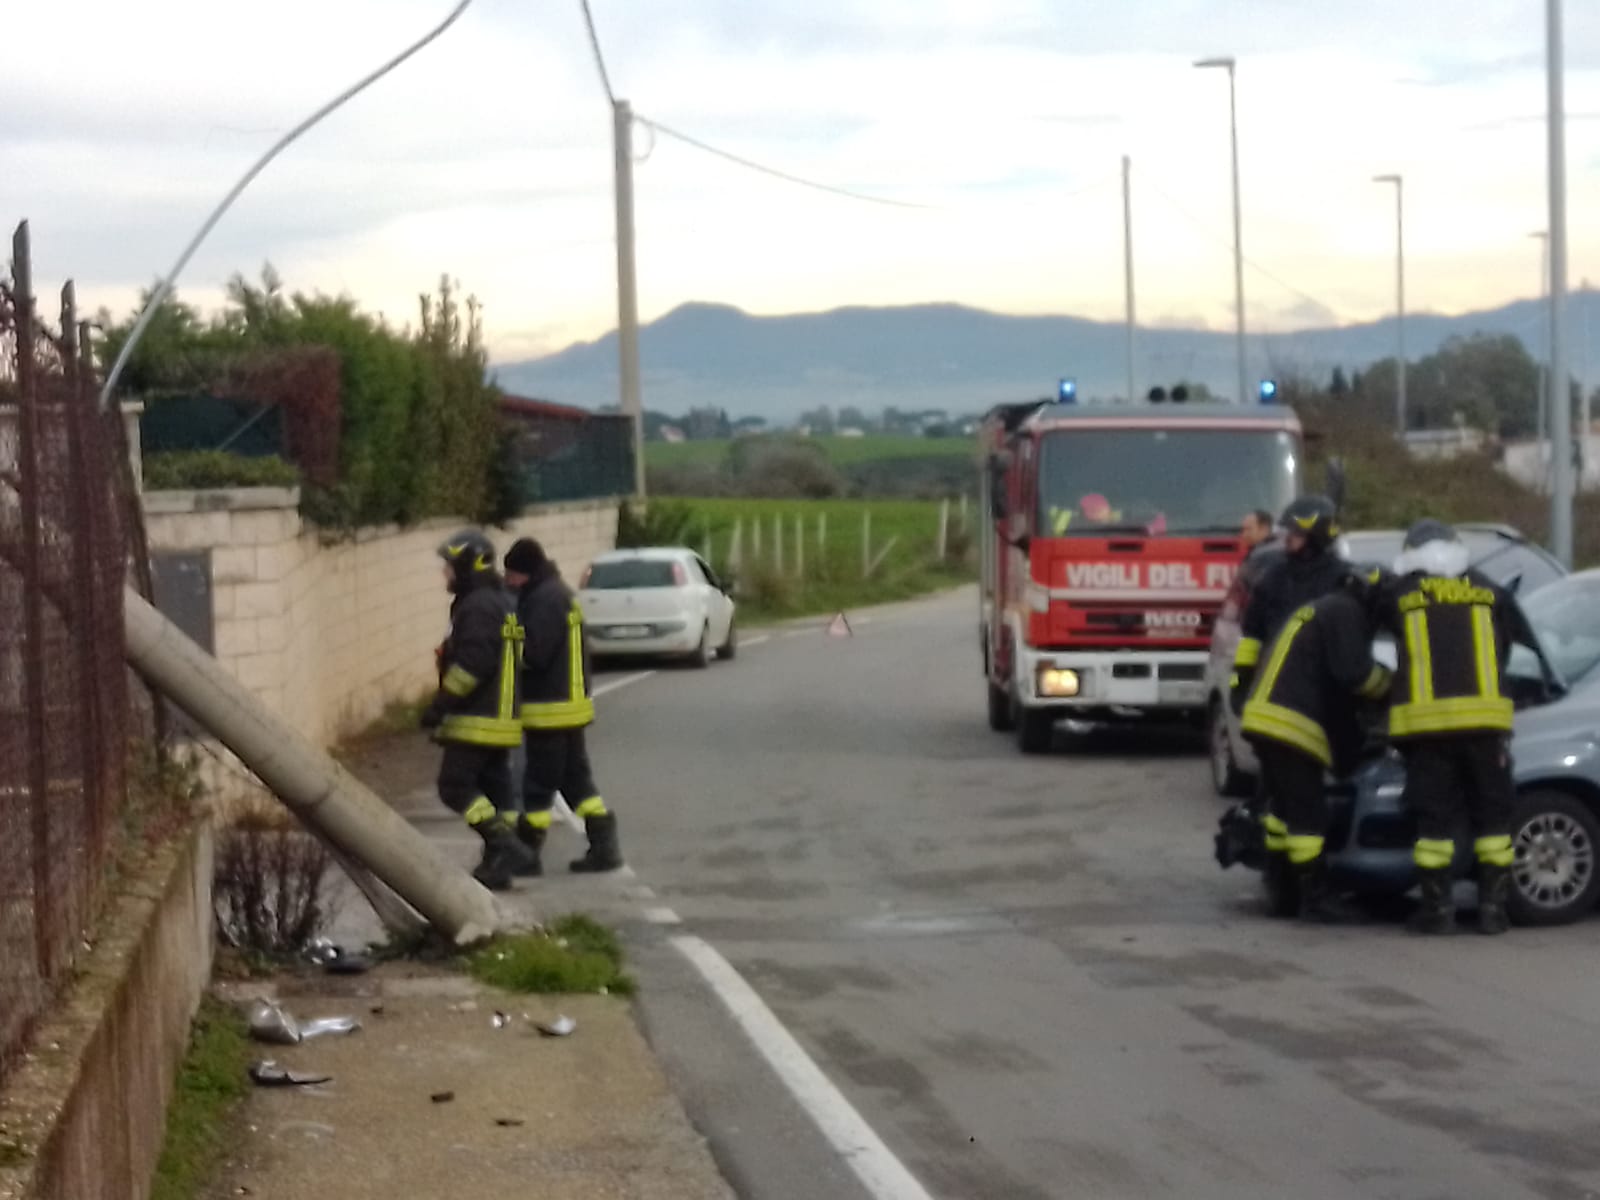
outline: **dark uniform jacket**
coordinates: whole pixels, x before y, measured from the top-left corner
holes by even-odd
[[[1329,551],[1310,558],[1300,558],[1284,555],[1263,571],[1255,582],[1241,620],[1240,638],[1235,657],[1235,669],[1242,672],[1241,681],[1248,685],[1248,673],[1258,665],[1263,650],[1293,613],[1304,606],[1334,591],[1351,572],[1350,564]]]
[[[1392,688],[1389,734],[1395,740],[1443,734],[1509,732],[1513,722],[1513,702],[1503,689],[1502,666],[1511,643],[1526,645],[1545,663],[1537,639],[1513,596],[1480,574],[1469,569],[1463,576],[1435,576],[1420,572],[1384,579],[1380,584],[1380,620],[1394,635],[1398,653]]]
[[[517,603],[518,616],[526,637],[523,649],[521,725],[529,729],[574,729],[588,726],[594,719],[589,656],[584,634],[583,617],[576,596],[561,579],[553,565],[547,563],[520,591]]]
[[[451,630],[439,653],[440,686],[431,706],[442,717],[436,736],[442,741],[493,747],[512,747],[521,743],[521,725],[517,715],[517,662],[522,634],[515,615],[513,598],[498,578],[489,576],[472,583],[451,601]]]
[[[1377,701],[1389,689],[1390,673],[1372,660],[1371,630],[1360,602],[1341,590],[1293,611],[1272,644],[1242,712],[1241,730],[1246,737],[1281,743],[1341,772],[1351,766],[1362,741],[1352,696]]]

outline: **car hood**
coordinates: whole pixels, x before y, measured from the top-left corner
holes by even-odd
[[[1521,782],[1537,776],[1579,774],[1600,785],[1600,699],[1594,688],[1584,688],[1549,704],[1519,712],[1516,718],[1513,748],[1516,778]]]

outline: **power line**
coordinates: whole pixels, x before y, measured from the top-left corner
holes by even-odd
[[[609,77],[589,0],[580,0],[583,14],[596,66],[601,83],[609,101],[615,106],[616,97]]]
[[[809,179],[767,166],[737,154],[716,147],[643,116],[637,116],[637,121],[657,134],[667,136],[703,151],[749,169],[790,183],[862,202],[905,209],[928,210],[933,206],[866,194]]]

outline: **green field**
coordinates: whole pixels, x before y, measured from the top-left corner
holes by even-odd
[[[904,599],[965,581],[973,576],[970,527],[975,515],[955,502],[950,503],[944,561],[937,556],[941,503],[928,501],[808,500],[727,499],[671,501],[691,510],[686,540],[710,560],[718,570],[734,574],[743,611],[759,619],[829,612]]]
[[[930,438],[906,435],[873,434],[857,438],[833,436],[804,439],[782,435],[762,435],[772,440],[787,440],[817,446],[837,468],[867,462],[915,458],[974,458],[976,445],[970,437]],[[734,439],[716,439],[676,443],[650,442],[645,446],[646,466],[662,468],[690,466],[720,467],[726,460]]]

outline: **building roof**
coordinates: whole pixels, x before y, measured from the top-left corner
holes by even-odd
[[[580,407],[506,394],[501,399],[502,410],[512,414],[576,421],[586,420],[596,415],[589,410]]]

